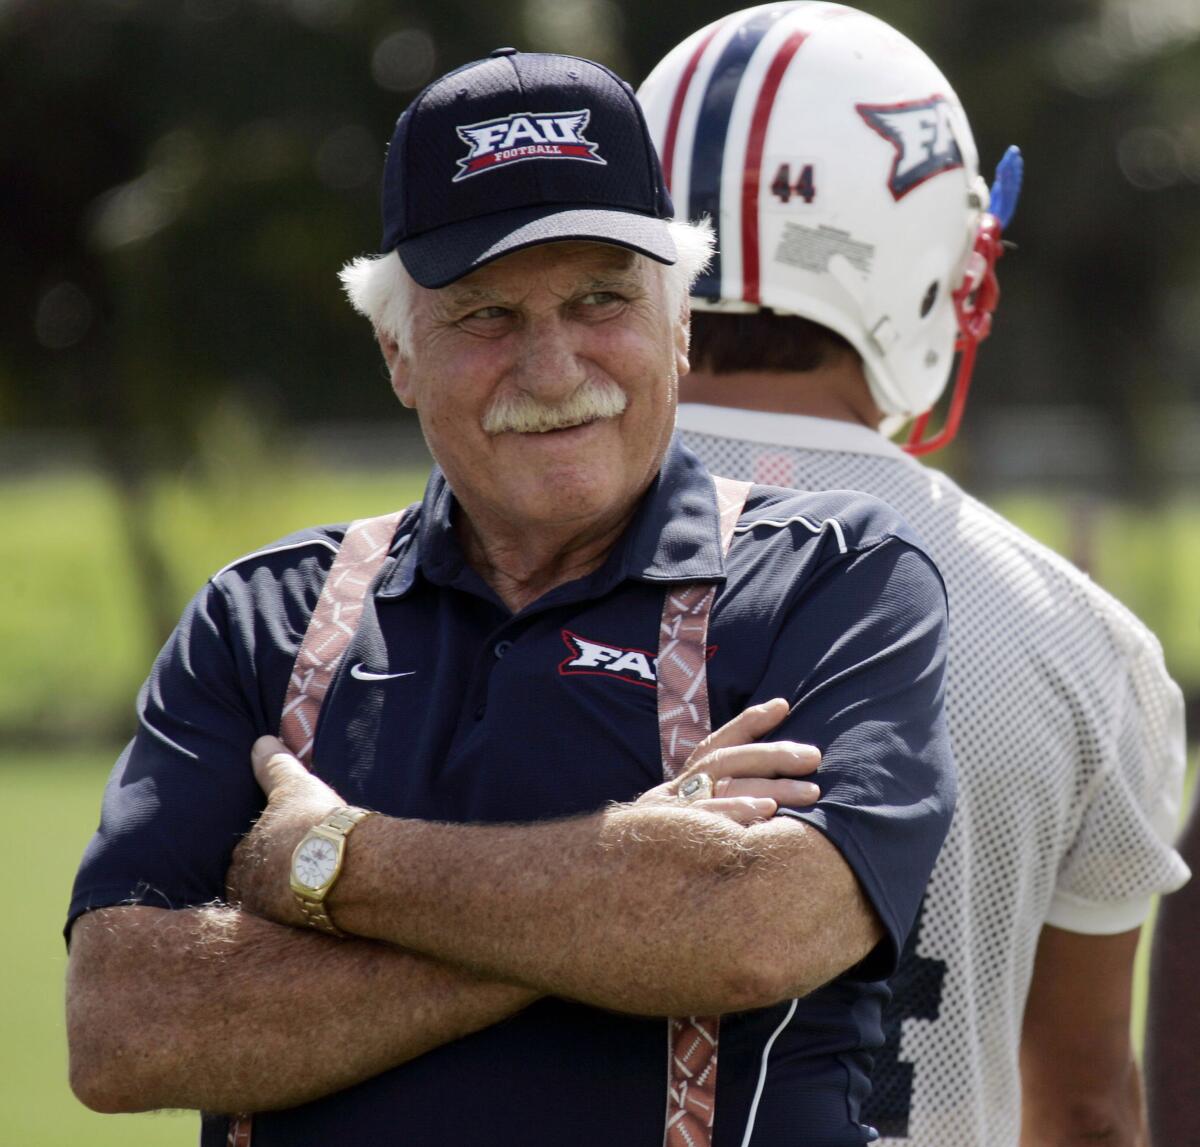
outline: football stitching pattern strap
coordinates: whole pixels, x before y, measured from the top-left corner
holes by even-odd
[[[236,1116],[231,1118],[225,1147],[251,1147],[252,1129],[252,1118],[248,1116]]]
[[[310,767],[317,722],[323,701],[342,657],[358,627],[368,589],[387,556],[403,511],[399,511],[379,517],[355,521],[348,529],[321,592],[293,666],[280,721],[280,738],[306,766]]]
[[[678,775],[692,750],[711,730],[706,673],[708,620],[717,589],[713,583],[701,583],[666,592],[661,620],[658,665],[658,699],[660,742],[664,777],[669,780]],[[668,1087],[664,1142],[667,1147],[710,1147],[715,1116],[715,1092],[718,1057],[719,1017],[669,1018],[668,1022]],[[727,552],[751,484],[714,476],[719,511],[722,552]]]
[[[321,707],[345,651],[358,628],[368,589],[384,563],[405,510],[351,523],[326,578],[299,649],[290,676],[280,720],[280,738],[305,766],[311,769],[314,738]],[[253,1116],[247,1114],[231,1116],[225,1147],[252,1147]]]

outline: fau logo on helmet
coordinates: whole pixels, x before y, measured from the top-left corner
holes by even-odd
[[[568,159],[606,165],[606,161],[597,154],[598,145],[584,138],[583,133],[590,120],[590,109],[549,113],[522,113],[455,128],[458,135],[471,149],[465,158],[458,160],[459,171],[452,179],[456,182],[509,163],[540,159]]]
[[[591,641],[564,629],[560,633],[572,655],[559,664],[559,675],[589,674],[620,678],[650,688],[655,688],[657,684],[657,658],[652,654],[642,650],[614,647]]]
[[[964,166],[962,155],[951,124],[949,100],[942,96],[933,96],[927,99],[888,105],[857,104],[856,109],[867,125],[893,145],[896,151],[888,183],[893,199],[898,201],[920,184],[938,174]]]

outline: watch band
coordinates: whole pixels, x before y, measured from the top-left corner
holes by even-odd
[[[373,810],[356,807],[342,806],[333,810],[326,815],[321,824],[336,831],[344,837],[348,836],[353,827],[370,815],[374,815]]]
[[[345,933],[334,925],[322,901],[312,901],[299,893],[294,893],[297,902],[304,917],[306,925],[332,936],[345,937]]]
[[[330,884],[317,896],[306,894],[293,886],[293,893],[308,926],[332,936],[343,937],[347,935],[335,925],[324,902],[339,877],[344,860],[339,860],[339,864]],[[330,811],[314,829],[326,829],[341,837],[344,844],[350,833],[362,820],[374,814],[372,810],[355,807],[341,806]]]

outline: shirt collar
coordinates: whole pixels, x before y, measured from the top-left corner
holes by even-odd
[[[720,538],[720,522],[712,479],[700,461],[674,436],[659,474],[644,497],[624,540],[623,576],[652,582],[669,581],[719,580],[726,576]]]
[[[681,404],[677,410],[677,429],[771,445],[789,446],[824,451],[875,455],[913,461],[898,445],[871,428],[857,423],[795,414],[755,411],[704,404]]]
[[[621,581],[631,579],[652,582],[722,581],[725,572],[719,532],[719,519],[712,480],[698,459],[673,437],[662,467],[635,512],[634,519],[601,567],[583,581],[589,596],[607,591]],[[449,585],[464,574],[465,561],[453,523],[458,506],[443,473],[435,466],[428,481],[415,531],[405,531],[395,544],[396,561],[379,586],[380,597],[401,597],[413,587],[418,571],[431,582]]]

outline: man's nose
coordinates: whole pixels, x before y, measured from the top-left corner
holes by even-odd
[[[554,314],[539,317],[527,323],[521,334],[521,343],[515,365],[515,380],[521,389],[549,403],[561,401],[570,396],[586,378],[586,366],[580,354],[579,342],[569,323],[560,316]]]

